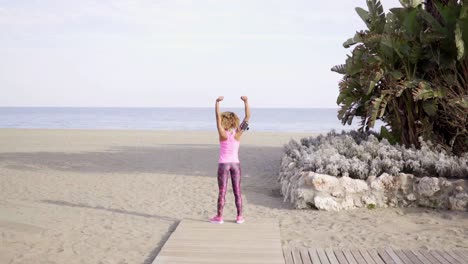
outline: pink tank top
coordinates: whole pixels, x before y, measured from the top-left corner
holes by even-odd
[[[239,163],[238,152],[240,144],[240,141],[236,140],[235,137],[235,131],[229,132],[231,131],[226,131],[227,136],[227,140],[221,141],[220,142],[220,155],[218,163]]]

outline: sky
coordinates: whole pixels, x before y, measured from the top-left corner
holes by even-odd
[[[329,70],[332,66],[343,63],[350,51],[341,45],[358,30],[365,29],[365,25],[353,9],[358,6],[365,7],[365,0],[312,1],[308,0],[115,0],[0,0],[0,106],[64,106],[87,107],[211,107],[219,95],[225,96],[224,105],[230,107],[242,107],[240,96],[247,95],[251,106],[262,108],[310,108],[315,107],[336,108],[340,75]],[[381,0],[385,10],[400,5],[398,0]]]

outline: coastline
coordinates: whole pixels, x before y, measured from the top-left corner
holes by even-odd
[[[181,219],[188,218],[203,221],[214,214],[217,196],[216,173],[218,146],[216,131],[93,130],[45,129],[8,129],[0,129],[0,229],[4,237],[0,242],[0,263],[27,263],[34,262],[101,263],[150,263]],[[291,138],[298,139],[307,136],[316,136],[317,133],[249,132],[242,137],[240,157],[243,168],[243,180],[242,187],[246,219],[277,218],[280,224],[283,246],[335,247],[346,248],[372,248],[379,247],[412,248],[468,249],[468,212],[437,211],[423,208],[360,209],[340,212],[328,212],[309,210],[295,210],[279,196],[277,177],[283,147]],[[226,206],[226,219],[234,219],[235,208],[229,185]]]
[[[179,130],[111,130],[97,129],[93,130],[81,129],[36,129],[0,128],[0,152],[10,152],[23,151],[27,152],[36,150],[39,151],[78,151],[104,150],[118,146],[148,146],[160,144],[176,144],[181,145],[186,144],[190,145],[199,144],[218,145],[217,131]],[[242,145],[263,146],[282,146],[290,141],[290,139],[299,139],[303,137],[318,135],[320,133],[294,132],[253,132],[247,131],[242,138]],[[49,144],[48,140],[53,140],[53,144]],[[14,144],[21,140],[21,144]]]

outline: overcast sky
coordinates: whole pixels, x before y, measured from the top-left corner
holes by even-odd
[[[242,106],[239,96],[247,94],[253,107],[336,107],[340,75],[329,71],[332,66],[343,63],[349,50],[343,48],[342,43],[365,26],[353,9],[357,6],[365,7],[365,0],[314,1],[310,0],[140,0],[73,0],[0,0],[0,106],[111,106],[134,107],[211,107],[217,95],[225,95],[225,106]],[[399,6],[398,0],[382,0],[385,9]]]

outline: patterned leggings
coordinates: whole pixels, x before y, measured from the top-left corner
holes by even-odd
[[[235,202],[237,210],[237,214],[238,216],[242,215],[242,201],[240,185],[241,183],[241,172],[240,163],[219,163],[218,168],[218,177],[219,195],[218,199],[217,212],[218,216],[222,216],[225,203],[225,198],[229,173],[231,176],[232,186],[235,198]]]

